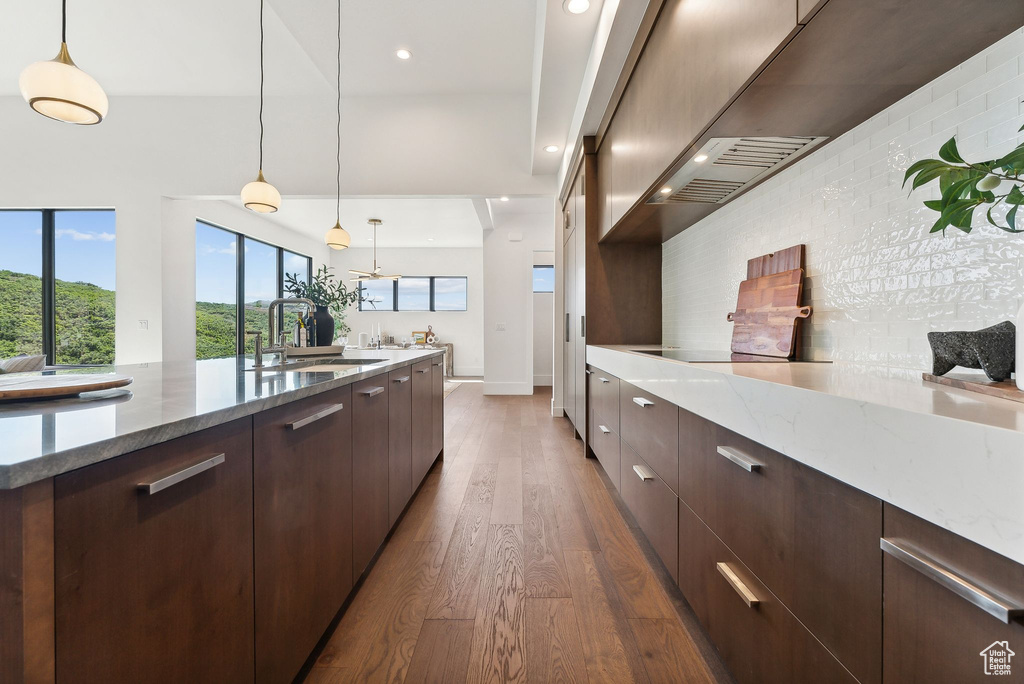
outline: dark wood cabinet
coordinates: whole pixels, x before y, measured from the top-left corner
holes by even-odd
[[[678,581],[678,558],[677,497],[642,458],[627,445],[622,443],[621,450],[619,485],[622,498],[673,578]]]
[[[677,407],[671,403],[621,380],[619,389],[620,421],[620,438],[649,464],[674,493],[678,491],[678,444]]]
[[[607,420],[595,410],[592,410],[589,432],[589,443],[596,457],[616,489],[620,489],[620,439],[617,433],[610,426],[612,422]]]
[[[816,684],[842,682],[853,684],[856,680],[830,653],[686,505],[679,501],[679,570],[678,579],[681,590],[712,639],[733,676],[740,683]],[[838,622],[844,621],[839,611],[833,618]]]
[[[577,259],[575,233],[571,228],[563,248],[563,295],[564,309],[563,336],[562,399],[563,409],[570,422],[575,426],[577,425],[576,407],[577,403],[576,368],[578,362],[575,319],[578,315],[577,300],[576,263]],[[575,204],[575,195],[570,195],[568,207]]]
[[[54,481],[54,560],[56,620],[56,672],[59,682],[253,682],[253,524],[252,419],[245,418],[58,476]]]
[[[424,360],[413,365],[411,369],[412,419],[412,437],[413,491],[417,488],[430,469],[437,455],[431,453],[433,449],[433,394],[432,364],[431,360]]]
[[[591,406],[595,414],[600,416],[606,426],[618,434],[620,430],[619,419],[619,379],[613,375],[593,366],[590,366],[589,384],[590,392],[589,398]]]
[[[998,675],[998,681],[1024,682],[1024,616],[1008,617],[998,606],[1024,608],[1024,567],[1008,559],[886,503],[884,534],[885,545],[884,560],[884,682],[985,682]],[[991,612],[970,601],[980,594],[996,597]],[[1007,647],[1019,654],[1009,659],[1010,671],[998,672]],[[955,579],[962,593],[936,579],[941,573]]]
[[[412,369],[407,367],[391,372],[388,377],[389,390],[388,403],[389,410],[388,425],[389,442],[388,473],[388,516],[389,528],[394,525],[410,499],[414,489],[412,479],[413,474],[412,457]]]
[[[352,468],[353,490],[352,497],[353,519],[353,578],[358,578],[367,566],[389,531],[389,384],[387,375],[380,375],[352,384]]]
[[[352,388],[343,387],[259,413],[254,421],[253,491],[255,495],[255,515],[252,525],[255,535],[255,614],[256,682],[291,682],[342,605],[353,585],[352,539],[353,527]]]
[[[761,445],[680,409],[679,414],[679,462],[680,496],[763,583],[811,630],[862,683],[881,681],[881,568],[876,538],[882,525],[881,501],[837,481]]]
[[[432,412],[431,417],[431,446],[432,458],[436,458],[442,451],[444,447],[444,364],[443,357],[438,357],[431,360],[432,367],[431,376],[432,381],[431,392]]]

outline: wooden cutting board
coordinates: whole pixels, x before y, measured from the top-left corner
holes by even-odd
[[[747,279],[740,284],[736,311],[727,315],[728,320],[734,322],[731,351],[739,353],[788,358],[794,355],[798,320],[810,316],[811,307],[799,305],[802,293],[803,279],[803,268],[797,268],[778,273]]]
[[[119,374],[106,373],[99,374],[26,375],[22,374],[0,375],[0,401],[11,401],[52,398],[75,396],[83,392],[103,390],[126,386],[133,382],[133,377]]]

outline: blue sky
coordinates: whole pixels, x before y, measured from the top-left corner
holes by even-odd
[[[55,211],[56,255],[56,277],[61,280],[87,282],[112,291],[115,286],[115,216],[113,211],[68,211]],[[8,270],[40,276],[42,255],[42,211],[0,211],[0,270]]]

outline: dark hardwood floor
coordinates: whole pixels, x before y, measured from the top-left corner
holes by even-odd
[[[550,391],[541,390],[532,397],[484,397],[480,383],[465,383],[445,400],[445,459],[432,469],[309,673],[307,682],[674,682],[699,683],[731,680],[654,551],[642,537],[595,459],[586,459],[567,419],[550,417]]]

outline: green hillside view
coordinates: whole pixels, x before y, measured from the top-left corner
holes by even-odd
[[[114,362],[115,314],[115,293],[91,284],[55,280],[56,312],[57,364],[110,364]],[[42,287],[40,277],[0,269],[0,359],[22,354],[42,354]],[[199,301],[196,306],[196,355],[198,359],[233,356],[235,352],[235,305]],[[268,339],[267,310],[262,301],[246,304],[245,318],[247,331],[264,330],[264,340]],[[252,352],[253,343],[250,337],[246,343],[247,351]]]

